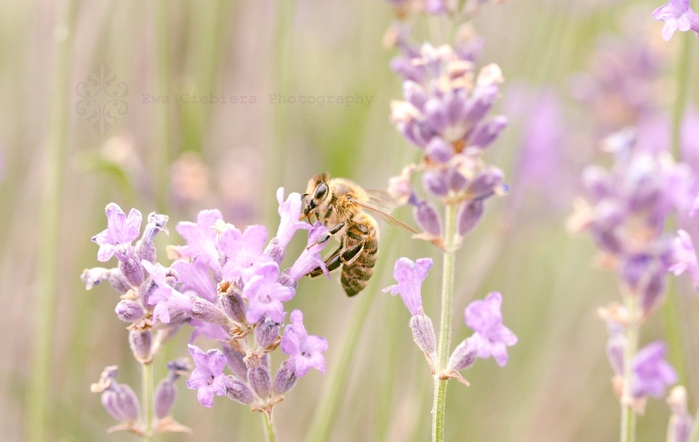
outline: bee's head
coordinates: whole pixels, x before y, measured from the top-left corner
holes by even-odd
[[[310,180],[307,187],[306,193],[302,195],[305,206],[304,211],[304,217],[310,217],[310,214],[314,212],[318,213],[318,208],[326,205],[330,199],[329,177],[327,173],[322,173],[324,174],[317,175]]]

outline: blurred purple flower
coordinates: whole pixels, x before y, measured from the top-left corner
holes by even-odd
[[[492,292],[483,300],[477,300],[470,303],[465,310],[465,323],[476,332],[473,336],[478,336],[478,357],[484,359],[493,356],[498,364],[503,367],[507,362],[508,356],[506,347],[517,344],[517,338],[512,331],[503,325],[501,311],[502,297],[500,293],[496,292]]]
[[[187,346],[196,366],[186,383],[188,388],[198,390],[197,397],[200,403],[206,407],[212,407],[214,395],[221,396],[225,395],[227,387],[232,387],[232,382],[230,378],[223,374],[223,370],[227,363],[227,359],[219,349],[211,349],[205,353],[197,347],[191,344]]]
[[[685,230],[678,230],[678,235],[675,239],[673,244],[672,265],[667,269],[676,275],[680,275],[686,271],[693,283],[696,289],[699,289],[699,263],[696,251],[691,238]]]
[[[665,393],[667,387],[676,383],[678,377],[676,372],[672,366],[664,360],[667,350],[666,344],[661,341],[654,341],[638,351],[631,361],[632,376],[630,385],[631,393],[634,398],[640,398],[644,396],[650,395],[656,398],[662,397]]]
[[[410,312],[412,317],[421,313],[422,309],[421,289],[422,283],[426,277],[428,272],[432,265],[432,258],[421,258],[414,261],[404,257],[398,259],[395,264],[393,275],[398,284],[390,286],[381,291],[385,293],[390,291],[393,296],[400,294],[403,301]]]
[[[282,302],[291,300],[295,293],[293,289],[278,282],[278,268],[275,262],[264,266],[258,267],[258,272],[250,278],[243,288],[243,294],[248,300],[248,309],[246,315],[247,323],[254,324],[260,321],[266,315],[275,322],[283,322],[285,314]]]
[[[227,281],[236,282],[240,277],[246,284],[250,278],[255,276],[258,268],[270,264],[276,264],[271,257],[263,253],[263,248],[267,239],[267,231],[265,227],[261,225],[250,225],[242,233],[236,228],[231,228],[222,233],[219,239],[219,247],[226,257],[226,261],[222,269],[222,278]]]
[[[652,15],[654,19],[664,22],[662,36],[664,40],[669,41],[676,30],[684,32],[691,30],[695,32],[699,38],[699,17],[689,6],[690,0],[670,0],[669,2],[658,8],[654,11]]]
[[[289,360],[289,364],[294,366],[294,375],[297,377],[302,377],[309,371],[311,367],[318,369],[321,373],[325,373],[325,360],[321,353],[327,350],[327,342],[324,338],[313,335],[308,335],[303,323],[303,313],[299,310],[294,310],[291,314],[291,324],[286,326],[285,330],[281,343],[282,351],[290,356]]]
[[[100,246],[98,253],[97,259],[102,262],[107,262],[115,253],[119,259],[125,259],[124,252],[126,247],[139,236],[142,219],[141,213],[137,209],[132,209],[127,216],[120,207],[115,203],[109,203],[106,207],[105,211],[108,219],[108,227],[104,230],[93,237],[92,241],[96,243]]]
[[[203,210],[198,213],[197,218],[197,223],[187,222],[179,222],[176,229],[187,242],[187,246],[179,246],[176,248],[182,256],[190,258],[196,258],[207,263],[214,269],[219,269],[219,254],[217,242],[217,233],[214,227],[216,223],[223,221],[223,216],[219,210]]]

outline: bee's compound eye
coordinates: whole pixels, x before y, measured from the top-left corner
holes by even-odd
[[[326,184],[327,183],[322,182],[317,185],[317,186],[314,193],[314,199],[316,200],[320,200],[324,198],[327,193],[328,188]]]

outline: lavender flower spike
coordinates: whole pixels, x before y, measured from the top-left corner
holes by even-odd
[[[303,323],[303,313],[299,310],[294,310],[291,314],[291,324],[286,326],[285,332],[281,342],[282,351],[290,356],[289,363],[294,366],[294,374],[297,378],[303,376],[309,371],[311,367],[318,369],[321,373],[325,373],[325,360],[321,353],[327,350],[327,342],[324,338],[313,335],[308,335]]]
[[[227,359],[219,349],[211,349],[205,353],[197,347],[189,344],[189,351],[194,361],[196,368],[191,374],[186,383],[188,388],[198,390],[197,397],[200,403],[206,407],[212,407],[214,395],[221,396],[226,395],[226,389],[232,386],[231,378],[223,374],[223,369],[227,363]]]
[[[699,38],[699,17],[689,6],[690,0],[670,0],[670,2],[665,4],[654,11],[652,15],[654,19],[664,22],[662,36],[664,40],[669,41],[676,30],[685,32],[691,30],[695,32]]]
[[[630,387],[633,398],[640,398],[649,395],[658,398],[662,397],[665,393],[667,387],[677,382],[678,376],[674,369],[664,358],[667,351],[667,347],[665,343],[661,341],[654,341],[646,346],[637,353],[631,361],[632,375]]]
[[[96,243],[100,246],[97,257],[100,262],[107,262],[115,253],[120,260],[123,256],[124,248],[129,245],[139,236],[142,219],[141,213],[137,209],[132,209],[127,216],[120,207],[115,203],[109,203],[106,207],[105,211],[108,219],[108,227],[104,230],[93,237],[92,241]]]
[[[473,336],[478,342],[478,357],[483,359],[493,356],[500,367],[506,365],[508,358],[506,346],[511,346],[517,343],[517,338],[514,333],[502,324],[501,303],[502,305],[502,295],[497,292],[492,292],[483,300],[476,300],[469,304],[465,310],[465,323],[476,332]]]
[[[432,258],[424,258],[418,259],[414,262],[406,257],[397,259],[393,274],[398,284],[386,288],[381,291],[385,293],[390,291],[392,295],[400,294],[402,299],[412,316],[420,314],[422,310],[421,287],[422,283],[426,277],[428,272],[432,265]]]

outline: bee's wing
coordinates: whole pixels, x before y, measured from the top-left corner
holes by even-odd
[[[373,198],[370,194],[368,203],[362,203],[356,200],[356,202],[360,207],[373,215],[375,215],[387,222],[394,225],[404,229],[411,233],[415,234],[419,233],[419,232],[403,222],[393,217],[387,213],[381,208],[375,207],[375,203]]]

